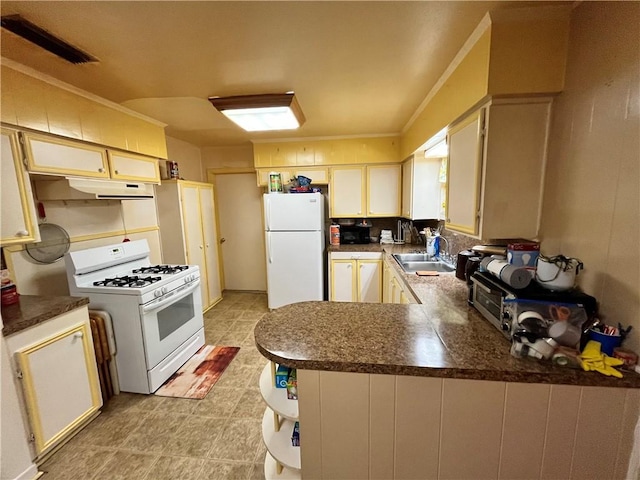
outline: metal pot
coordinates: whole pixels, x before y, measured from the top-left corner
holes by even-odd
[[[578,259],[565,257],[561,255],[550,257],[539,255],[537,264],[535,280],[543,287],[550,290],[559,291],[569,290],[575,287],[576,276],[583,267],[583,263]]]

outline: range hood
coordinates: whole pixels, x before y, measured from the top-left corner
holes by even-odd
[[[36,181],[37,198],[40,200],[64,200],[111,199],[115,200],[136,199],[148,199],[154,197],[153,185],[149,184],[108,180],[66,177],[65,180],[47,181]]]

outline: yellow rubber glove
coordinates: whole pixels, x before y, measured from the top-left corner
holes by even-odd
[[[624,363],[622,360],[610,357],[605,354],[601,353],[601,346],[599,342],[593,341],[589,341],[585,347],[580,357],[581,367],[586,371],[598,371],[598,372],[608,376],[614,376],[620,378],[623,376],[621,372],[611,367],[620,365]]]

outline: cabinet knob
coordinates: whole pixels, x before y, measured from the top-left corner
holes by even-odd
[[[203,249],[203,245],[199,245],[199,248],[202,249]]]
[[[28,236],[29,234],[29,232],[25,230],[18,230],[20,231],[16,232],[16,236],[21,237]]]
[[[358,214],[359,216],[361,213],[361,211],[359,211]]]
[[[348,269],[352,268],[352,266],[353,265],[349,264],[347,266]]]
[[[118,172],[120,171],[116,170],[113,172],[117,175],[120,173]]]
[[[84,335],[83,332],[77,332],[75,333],[74,333],[73,337],[76,338],[83,338]]]
[[[226,238],[222,237],[220,240],[220,242],[221,244],[226,242]]]
[[[99,168],[98,171],[99,173],[103,173],[104,171],[104,169],[103,168]]]

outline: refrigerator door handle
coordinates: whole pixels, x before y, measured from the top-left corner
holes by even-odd
[[[271,240],[271,236],[270,232],[267,232],[266,238],[267,244],[268,257],[268,261],[269,263],[273,263],[272,255]]]
[[[270,232],[270,220],[271,214],[270,216],[271,204],[269,197],[265,198],[266,206],[266,230]]]

